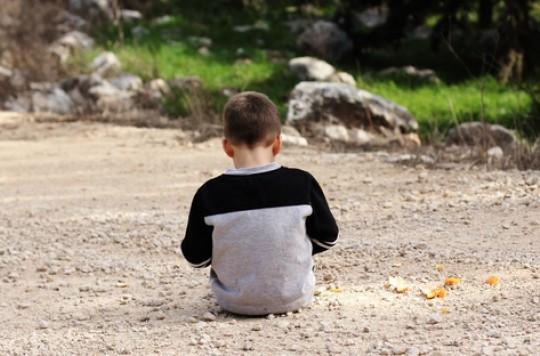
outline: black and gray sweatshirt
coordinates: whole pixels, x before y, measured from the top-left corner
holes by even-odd
[[[321,188],[315,179],[305,171],[283,167],[275,162],[264,166],[228,170],[223,174],[206,182],[195,194],[190,211],[186,232],[181,248],[186,259],[194,267],[200,268],[211,265],[211,285],[218,302],[224,309],[238,314],[261,315],[272,313],[282,313],[295,310],[311,302],[315,285],[312,255],[326,250],[334,245],[338,237],[338,227],[331,213]]]

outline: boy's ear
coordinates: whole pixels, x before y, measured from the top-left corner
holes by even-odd
[[[226,153],[226,155],[233,159],[234,155],[234,149],[230,141],[225,138],[222,143],[224,152]]]
[[[272,152],[274,156],[276,156],[280,153],[281,149],[282,139],[281,140],[281,135],[277,135],[272,145]]]

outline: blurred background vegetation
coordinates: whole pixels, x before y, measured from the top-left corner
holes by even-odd
[[[95,35],[101,47],[75,58],[73,65],[88,63],[101,49],[111,50],[120,58],[126,71],[148,78],[159,77],[167,79],[179,76],[197,76],[209,93],[208,102],[218,113],[226,99],[223,90],[257,90],[268,94],[279,106],[281,113],[285,115],[287,96],[298,80],[288,71],[288,59],[306,54],[298,49],[291,25],[294,21],[326,19],[336,23],[353,39],[354,49],[345,57],[331,64],[354,75],[359,87],[385,97],[406,107],[418,119],[423,137],[438,136],[457,122],[479,120],[498,123],[517,129],[526,136],[532,137],[540,131],[539,105],[540,23],[540,1],[524,0],[456,0],[440,1],[418,0],[330,0],[310,1],[254,0],[172,1],[118,0],[120,7],[140,10],[144,15],[142,22],[102,26]],[[441,80],[420,82],[398,75],[381,75],[381,69],[408,66],[433,69]],[[189,97],[179,92],[175,99],[169,99],[166,106],[172,116],[183,116],[193,109]],[[367,27],[357,20],[366,10],[385,17],[381,23]]]

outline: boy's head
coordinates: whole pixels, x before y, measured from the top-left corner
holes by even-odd
[[[280,121],[277,109],[273,102],[265,95],[257,92],[249,91],[234,95],[225,105],[223,117],[224,121],[224,131],[225,139],[235,146],[246,146],[250,148],[257,146],[262,146],[267,147],[273,144],[279,138],[281,131]]]

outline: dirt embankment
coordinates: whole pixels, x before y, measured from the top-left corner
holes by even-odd
[[[280,159],[283,164],[308,169],[320,180],[341,228],[341,239],[334,249],[317,257],[318,296],[312,306],[292,315],[263,318],[241,318],[219,311],[207,285],[208,270],[192,270],[177,253],[192,195],[201,183],[230,165],[215,141],[192,145],[176,130],[141,129],[93,124],[20,124],[12,122],[0,130],[0,314],[0,354],[149,354],[222,355],[241,354],[266,355],[315,354],[348,355],[379,354],[480,355],[533,355],[540,347],[540,172],[490,171],[457,166],[454,170],[434,170],[390,164],[386,153],[345,154],[320,152],[315,148],[286,149]],[[437,285],[448,275],[460,276],[462,283],[449,289],[446,298],[427,300],[419,294],[419,289]],[[410,291],[402,295],[383,288],[388,276],[401,276],[411,284]],[[484,282],[489,275],[500,276],[500,283],[492,287]]]

